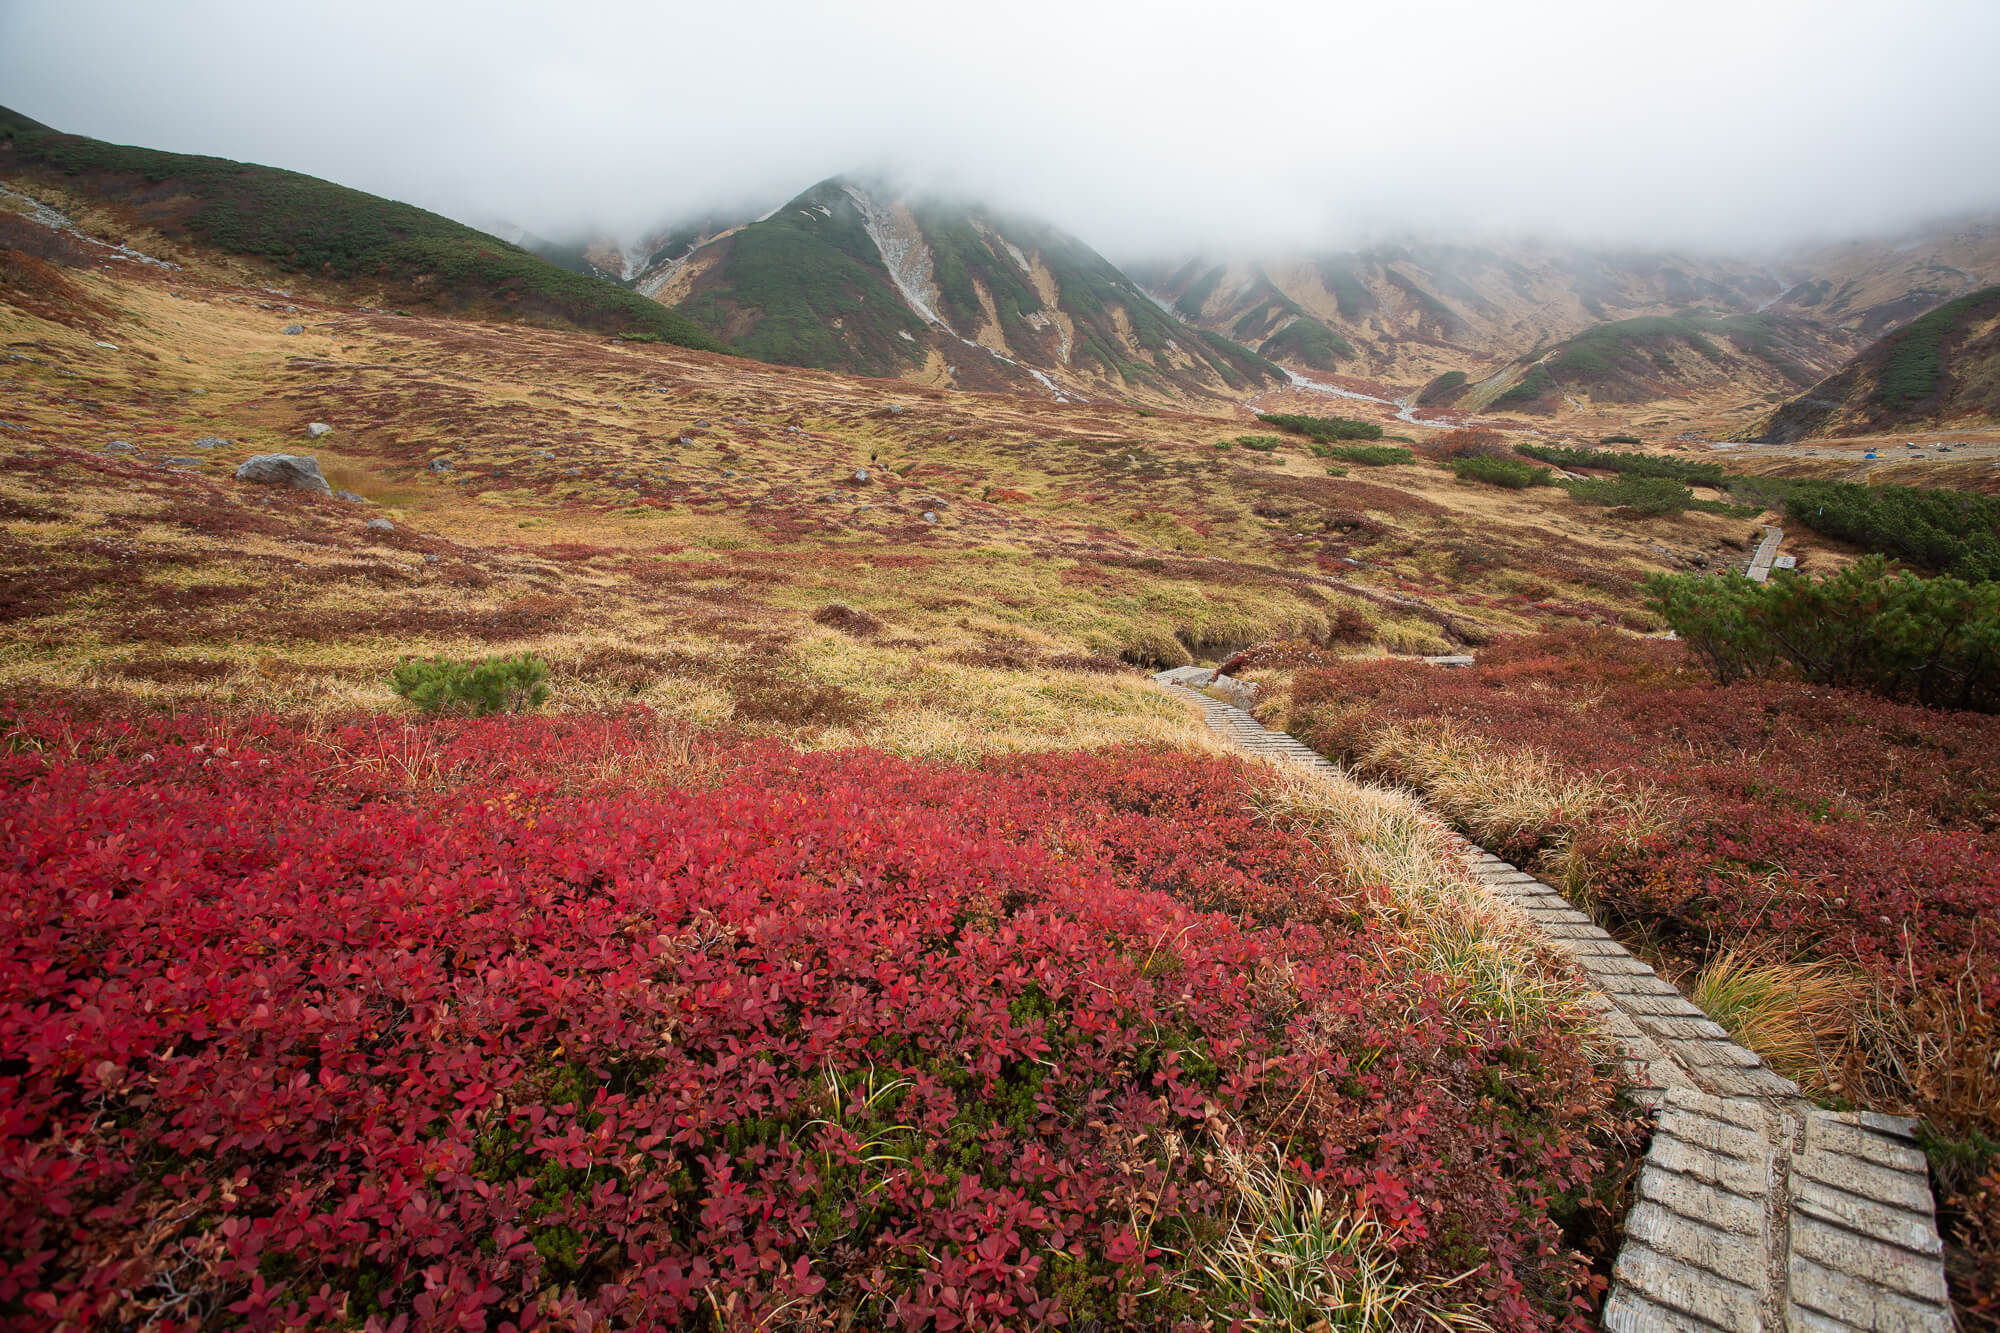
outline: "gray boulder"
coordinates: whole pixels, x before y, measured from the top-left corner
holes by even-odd
[[[867,468],[864,467],[856,469],[853,475],[853,480],[858,483],[867,483],[870,479],[870,474]]]
[[[349,490],[340,490],[335,493],[337,498],[352,503],[361,504],[366,503],[365,498]]]
[[[439,458],[430,461],[429,470],[435,474],[447,472],[452,470],[452,464],[447,460]]]
[[[294,323],[286,325],[280,332],[285,335],[300,335],[305,331],[303,325]]]
[[[370,520],[367,526],[370,530],[386,532],[394,532],[394,526],[392,522],[384,518],[377,517]]]
[[[332,433],[334,428],[324,422],[313,422],[306,427],[306,432],[310,438],[319,438]]]
[[[234,473],[235,480],[260,484],[279,485],[331,496],[332,488],[322,474],[316,459],[309,456],[282,454],[261,454],[245,460]]]
[[[938,515],[933,511],[925,511],[921,516],[924,523],[934,525],[938,520]]]
[[[224,437],[214,436],[204,436],[193,441],[193,447],[208,449],[229,447],[232,442]]]
[[[104,452],[134,452],[136,447],[129,442],[121,440],[115,440],[108,443],[104,448]]]
[[[164,462],[168,466],[181,466],[186,467],[202,465],[205,460],[199,458],[187,456],[168,457]]]

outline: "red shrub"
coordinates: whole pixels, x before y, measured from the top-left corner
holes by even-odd
[[[1205,1314],[1163,1271],[1230,1215],[1208,1148],[1230,1134],[1287,1144],[1294,1168],[1384,1221],[1411,1273],[1477,1272],[1457,1289],[1509,1329],[1582,1323],[1595,1282],[1558,1230],[1607,1169],[1613,1089],[1560,1030],[1466,1019],[1446,979],[1385,972],[1378,928],[1331,888],[1322,850],[1248,816],[1242,765],[1148,751],[1010,759],[973,771],[861,753],[802,755],[771,745],[697,748],[701,790],[603,784],[589,775],[653,741],[647,716],[352,726],[311,736],[274,721],[98,721],[40,708],[11,716],[0,782],[0,1306],[36,1323],[192,1324],[477,1326],[758,1324],[780,1311],[796,1326],[1008,1327],[1082,1319],[1164,1328]]]

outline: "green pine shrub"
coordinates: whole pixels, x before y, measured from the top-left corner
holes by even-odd
[[[512,657],[496,656],[477,661],[440,658],[410,660],[392,670],[390,684],[395,693],[425,711],[463,713],[480,716],[496,713],[526,711],[539,706],[549,698],[548,664],[526,652]]]
[[[1533,467],[1518,460],[1477,455],[1453,460],[1449,466],[1460,479],[1487,483],[1515,489],[1525,489],[1532,486],[1549,484],[1552,470],[1541,467]]]
[[[1379,425],[1361,420],[1339,417],[1325,417],[1302,414],[1260,414],[1259,420],[1284,430],[1324,442],[1334,442],[1356,439],[1374,440],[1382,437],[1383,431]]]
[[[1889,573],[1885,558],[1873,554],[1840,573],[1816,580],[1781,570],[1763,585],[1739,575],[1654,574],[1645,583],[1655,608],[1722,684],[1769,673],[1784,663],[1815,683],[1854,688],[1935,707],[2000,711],[2000,583]]]

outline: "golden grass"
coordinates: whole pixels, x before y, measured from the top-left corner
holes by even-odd
[[[1420,968],[1463,982],[1466,1001],[1483,1013],[1513,1019],[1535,1017],[1575,1006],[1581,995],[1571,974],[1523,919],[1495,904],[1477,882],[1448,827],[1408,793],[1367,784],[1339,775],[1277,764],[1257,786],[1253,802],[1260,817],[1281,828],[1308,834],[1325,844],[1349,889],[1369,892],[1371,907],[1391,924],[1389,953]]]
[[[1835,1088],[1854,1038],[1856,1017],[1866,988],[1852,971],[1827,961],[1762,960],[1751,950],[1734,948],[1715,957],[1686,983],[1689,998],[1741,1045],[1761,1055],[1774,1070],[1795,1081],[1810,1094],[1823,1095]]]

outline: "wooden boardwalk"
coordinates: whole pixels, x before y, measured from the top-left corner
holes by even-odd
[[[1602,1320],[1613,1333],[1785,1330],[1945,1333],[1953,1327],[1925,1159],[1912,1140],[1913,1122],[1894,1116],[1822,1111],[1785,1080],[1545,882],[1467,842],[1468,867],[1491,896],[1527,918],[1582,969],[1605,1024],[1626,1053],[1635,1096],[1657,1120]],[[1209,678],[1210,669],[1189,667],[1157,674],[1160,685],[1202,708],[1209,726],[1253,755],[1337,773],[1341,770],[1294,738],[1265,728],[1245,711],[1188,687]]]

